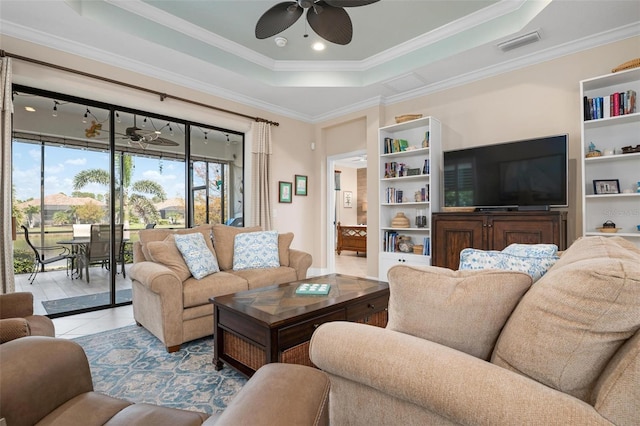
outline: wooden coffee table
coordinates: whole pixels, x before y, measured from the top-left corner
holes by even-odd
[[[214,362],[216,370],[223,369],[223,362],[248,377],[264,364],[278,362],[312,365],[308,354],[310,337],[320,324],[332,321],[346,321],[361,322],[382,327],[386,326],[389,288],[387,283],[361,278],[337,274],[331,274],[285,284],[231,294],[209,299],[214,306]],[[294,292],[301,283],[328,283],[332,286],[327,296],[301,296]]]

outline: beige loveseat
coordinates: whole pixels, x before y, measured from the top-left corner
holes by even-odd
[[[434,267],[420,269],[398,265],[389,271],[390,294],[388,326],[384,329],[356,323],[337,322],[322,324],[313,335],[310,347],[310,359],[330,376],[330,422],[341,425],[397,424],[406,425],[449,424],[480,425],[639,425],[640,419],[640,249],[620,237],[587,237],[577,240],[544,275],[532,285],[529,276],[518,272],[498,271],[455,271]]]
[[[134,263],[130,270],[134,317],[137,323],[143,326],[161,340],[170,352],[177,351],[182,343],[213,334],[213,306],[208,300],[212,297],[277,284],[304,279],[312,262],[311,254],[289,248],[293,238],[293,233],[279,234],[278,242],[279,267],[241,270],[233,271],[234,238],[240,233],[261,231],[259,227],[239,228],[216,224],[199,226],[195,228],[174,231],[163,229],[140,230],[140,240],[134,244]],[[210,251],[215,255],[220,271],[198,279],[192,276],[174,241],[175,234],[202,233]]]

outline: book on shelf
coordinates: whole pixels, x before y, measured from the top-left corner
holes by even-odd
[[[623,115],[636,113],[636,99],[637,95],[634,90],[625,90],[627,91],[613,93],[608,96],[588,98],[586,95],[583,99],[584,120],[586,121]]]
[[[384,144],[383,149],[383,153],[386,154],[401,152],[407,151],[409,145],[408,141],[404,139],[394,139],[389,137],[385,137],[383,141]]]
[[[430,254],[430,237],[424,237],[423,240],[423,249],[422,254],[425,255],[429,256]]]
[[[383,243],[383,251],[386,252],[395,252],[395,249],[397,242],[398,233],[395,231],[386,231],[384,232]]]

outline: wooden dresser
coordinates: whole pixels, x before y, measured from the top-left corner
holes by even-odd
[[[545,243],[556,244],[559,250],[566,249],[567,212],[553,211],[535,212],[504,212],[434,213],[432,221],[433,235],[433,242],[432,265],[454,269],[458,269],[460,258],[460,251],[465,248],[474,248],[484,250],[501,250],[513,243],[534,244]]]

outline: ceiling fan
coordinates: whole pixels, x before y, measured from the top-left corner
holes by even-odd
[[[161,133],[159,130],[144,131],[143,129],[137,127],[136,122],[136,116],[134,116],[134,125],[125,129],[124,139],[128,139],[130,144],[136,144],[144,150],[148,145],[165,146],[178,146],[179,144],[172,140],[160,137]]]
[[[345,45],[351,42],[353,33],[352,22],[344,8],[369,5],[380,0],[297,0],[279,3],[269,9],[261,16],[256,25],[255,32],[256,38],[265,39],[275,35],[285,30],[295,23],[303,13],[304,9],[307,9],[306,19],[311,27],[318,35],[326,40],[336,44]]]

